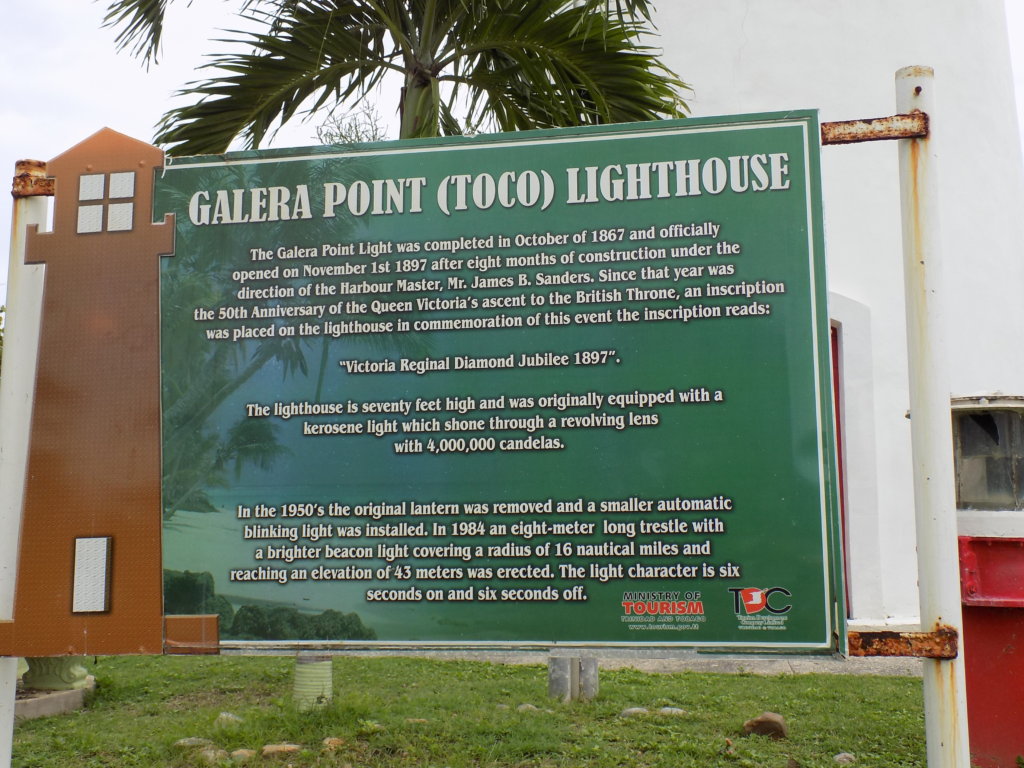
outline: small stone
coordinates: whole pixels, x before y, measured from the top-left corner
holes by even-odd
[[[423,718],[406,718],[406,722],[411,724],[422,723],[428,723],[430,720]]]
[[[215,726],[222,728],[227,728],[236,727],[243,722],[243,718],[228,712],[221,712],[214,722]]]
[[[216,765],[228,759],[229,755],[225,750],[214,747],[208,747],[201,750],[198,754],[198,758],[209,765]]]
[[[524,703],[517,706],[517,711],[521,712],[532,711],[540,711],[539,708],[534,705],[528,703]]]
[[[658,712],[663,715],[672,716],[684,716],[688,714],[686,710],[679,708],[666,706],[659,709]]]
[[[786,768],[801,768],[800,763],[790,756],[787,760]]]
[[[788,738],[788,727],[783,716],[779,714],[771,712],[763,712],[761,715],[745,722],[743,727],[746,735],[761,735],[780,740]]]
[[[270,757],[294,754],[298,753],[303,748],[299,745],[286,743],[278,744],[266,745],[262,748],[261,753],[263,757]]]
[[[857,759],[853,753],[843,752],[834,756],[833,760],[837,763],[845,765],[853,764]]]
[[[344,739],[337,737],[327,737],[323,739],[322,744],[325,751],[334,751],[341,748],[346,743]]]
[[[644,715],[649,714],[649,710],[645,708],[641,707],[632,707],[624,710],[620,713],[620,717],[631,717]]]
[[[215,745],[211,740],[199,737],[187,737],[178,740],[174,744],[175,747],[182,749],[190,749],[212,747]]]
[[[231,759],[236,762],[242,762],[254,758],[257,754],[256,750],[250,749],[237,749],[230,753]]]

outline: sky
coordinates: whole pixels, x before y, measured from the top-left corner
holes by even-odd
[[[13,177],[16,160],[26,158],[48,161],[105,126],[142,140],[150,140],[160,116],[177,103],[172,94],[186,83],[203,75],[194,71],[206,52],[219,47],[209,41],[224,36],[221,30],[237,28],[238,22],[229,11],[238,4],[229,2],[171,3],[161,62],[148,70],[128,54],[115,52],[113,30],[101,28],[107,2],[78,0],[35,0],[6,4],[0,35],[0,69],[4,74],[0,92],[0,169],[7,180]],[[1024,0],[1007,0],[1006,7],[1014,65],[1019,125],[1024,125]],[[316,121],[286,126],[267,147],[307,146],[316,143]],[[10,233],[10,197],[0,204],[0,232]],[[7,255],[0,255],[0,304],[7,292]],[[386,103],[377,107],[384,121],[395,119]]]

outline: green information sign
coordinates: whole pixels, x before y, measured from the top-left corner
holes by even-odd
[[[175,160],[157,181],[157,214],[176,214],[176,254],[162,270],[165,590],[167,613],[221,613],[221,638],[243,640],[371,640],[418,643],[583,643],[827,650],[844,636],[837,559],[836,493],[816,113],[806,112],[369,145],[242,153]]]

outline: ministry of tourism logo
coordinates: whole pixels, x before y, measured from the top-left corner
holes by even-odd
[[[792,592],[783,587],[776,586],[769,588],[748,587],[744,588],[730,588],[733,604],[733,609],[739,623],[739,629],[776,630],[785,630],[789,612],[792,608]]]
[[[699,591],[677,592],[673,591],[659,592],[623,592],[621,606],[623,613],[621,617],[622,622],[628,624],[630,631],[674,631],[697,630],[706,620],[704,613],[704,605]]]

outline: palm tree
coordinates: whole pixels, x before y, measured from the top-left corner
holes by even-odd
[[[493,128],[503,131],[633,121],[682,116],[686,108],[679,94],[688,87],[642,42],[650,22],[652,0],[242,0],[241,13],[261,23],[261,32],[237,33],[228,43],[242,45],[241,52],[216,54],[207,66],[211,77],[191,84],[179,93],[197,100],[165,114],[155,140],[177,155],[224,152],[239,135],[247,148],[257,148],[277,124],[312,111],[355,102],[377,87],[389,71],[403,77],[398,107],[401,120],[400,139],[458,134],[464,126]],[[105,22],[119,30],[117,45],[154,62],[161,42],[163,13],[169,0],[111,0]]]

